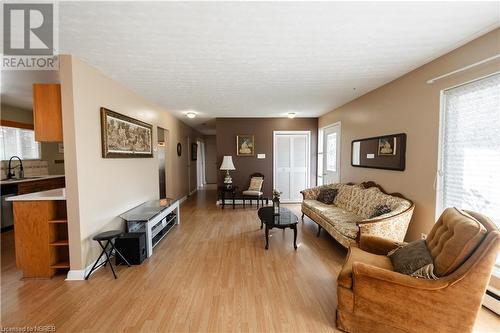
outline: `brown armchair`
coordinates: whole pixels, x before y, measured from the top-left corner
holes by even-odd
[[[350,247],[346,261],[339,275],[337,293],[338,291],[337,327],[348,332],[471,332],[477,315],[500,247],[500,232],[488,218],[480,214],[468,211],[462,211],[455,208],[448,208],[442,214],[427,237],[426,244],[434,260],[434,273],[440,278],[436,280],[420,279],[394,272],[391,261],[386,254],[397,246],[396,242],[373,236],[361,236],[359,247]]]

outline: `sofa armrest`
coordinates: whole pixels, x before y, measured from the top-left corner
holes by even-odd
[[[364,235],[376,236],[401,242],[403,242],[414,210],[414,205],[405,210],[394,215],[381,218],[369,219],[363,220],[356,223],[359,228],[359,238]]]
[[[316,200],[320,192],[321,186],[317,186],[317,187],[310,188],[300,191],[303,197],[303,200],[309,199],[310,200]]]
[[[375,289],[378,284],[377,282],[383,282],[403,287],[422,290],[439,290],[448,287],[450,283],[449,279],[444,278],[436,280],[418,279],[420,278],[413,277],[385,269],[380,268],[359,262],[353,262],[353,284],[356,288],[362,286],[369,289],[371,284]]]
[[[402,243],[392,240],[380,237],[368,235],[361,235],[359,241],[359,247],[363,250],[374,254],[381,255],[386,255],[392,250],[398,247]]]

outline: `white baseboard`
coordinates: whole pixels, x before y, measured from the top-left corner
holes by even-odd
[[[483,299],[483,301],[482,305],[486,307],[497,314],[500,315],[500,300],[486,293]],[[490,292],[498,296],[500,296],[500,292],[499,290],[494,288],[490,286],[487,288],[487,292]]]
[[[186,201],[188,197],[186,196],[188,195],[184,196],[183,197],[179,199],[179,204],[181,204],[185,201]]]
[[[197,192],[197,189],[192,190],[191,192],[189,192],[188,196],[190,196],[196,192]]]
[[[66,281],[80,281],[85,280],[85,277],[90,271],[96,261],[95,261],[85,268],[86,269],[80,270],[70,270],[67,274]],[[102,256],[97,265],[99,267],[91,273],[93,274],[99,269],[104,266],[101,266],[104,262],[106,258],[105,256]]]

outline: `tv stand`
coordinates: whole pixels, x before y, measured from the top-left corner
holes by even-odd
[[[150,257],[153,253],[154,248],[166,235],[175,225],[180,224],[180,216],[179,201],[172,199],[163,199],[157,200],[148,201],[120,215],[120,217],[127,223],[127,232],[131,233],[144,232],[146,235],[147,257]]]

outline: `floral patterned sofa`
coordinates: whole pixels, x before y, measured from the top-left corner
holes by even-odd
[[[360,184],[330,184],[312,188],[301,191],[303,196],[302,209],[302,218],[306,215],[318,224],[318,237],[322,228],[346,248],[357,244],[361,235],[372,235],[399,241],[403,241],[414,210],[414,205],[412,201],[405,198],[399,193],[388,194],[378,185],[373,182],[365,182]],[[316,200],[322,188],[332,188],[338,191],[333,203],[329,205]],[[379,216],[371,217],[379,205],[387,205],[391,211]]]

